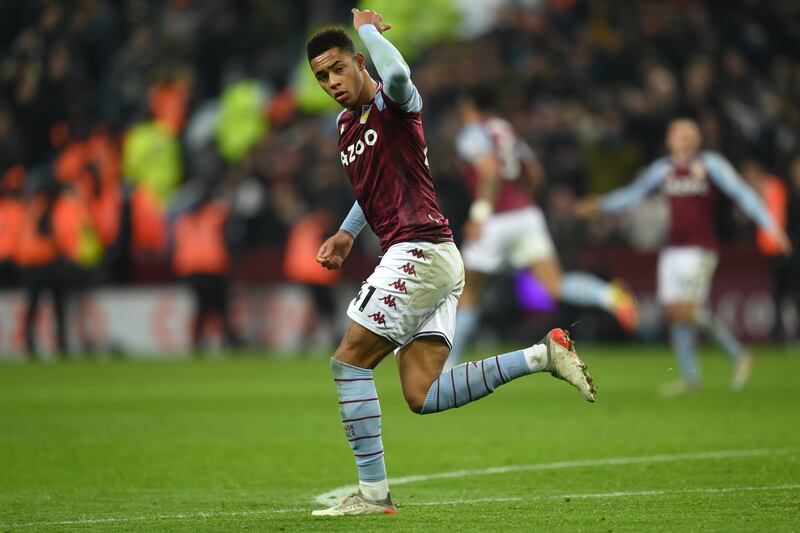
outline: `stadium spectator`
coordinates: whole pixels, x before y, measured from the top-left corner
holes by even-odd
[[[222,330],[224,346],[228,348],[239,347],[241,343],[232,323],[230,315],[228,278],[231,267],[229,243],[226,233],[226,226],[230,227],[229,209],[226,203],[214,197],[214,185],[207,182],[199,197],[187,211],[179,215],[175,223],[173,266],[175,272],[190,288],[194,297],[195,310],[192,328],[192,343],[195,351],[203,349],[206,330],[212,317],[217,317]]]
[[[29,357],[35,357],[37,353],[36,334],[36,324],[41,296],[45,291],[51,295],[56,337],[56,348],[61,355],[67,354],[66,310],[64,280],[59,268],[61,256],[57,242],[54,214],[60,193],[60,185],[46,170],[38,169],[30,174],[31,192],[25,203],[25,216],[20,229],[20,233],[14,256],[26,294],[27,299],[24,324],[26,349]]]
[[[784,253],[780,244],[764,229],[758,228],[756,242],[759,250],[767,259],[772,280],[772,292],[774,303],[774,314],[775,320],[772,335],[776,341],[787,342],[789,334],[783,312],[785,305],[791,301],[791,293],[792,277],[791,266],[792,256]],[[751,187],[760,195],[773,220],[782,228],[787,229],[788,204],[789,198],[786,184],[778,177],[769,173],[759,161],[752,159],[747,159],[739,166],[743,176]]]

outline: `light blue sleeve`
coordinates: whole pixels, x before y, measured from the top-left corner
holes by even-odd
[[[456,141],[457,152],[461,158],[470,163],[474,163],[484,157],[493,153],[494,148],[491,139],[485,129],[478,124],[472,124],[465,127],[459,134]]]
[[[366,224],[366,218],[358,202],[354,202],[353,206],[339,228],[340,230],[344,230],[352,235],[355,240]]]
[[[384,92],[405,111],[410,113],[419,112],[422,108],[422,98],[410,78],[410,70],[399,51],[382,35],[373,24],[365,24],[359,28],[358,32],[367,49],[374,64],[384,84]]]
[[[763,229],[770,231],[777,226],[761,198],[744,181],[729,162],[720,154],[713,152],[702,152],[701,159],[717,187],[730,197],[751,219]]]
[[[652,163],[636,180],[625,186],[605,195],[600,198],[600,207],[603,212],[614,212],[629,209],[636,206],[661,184],[669,165],[667,158],[662,158]]]

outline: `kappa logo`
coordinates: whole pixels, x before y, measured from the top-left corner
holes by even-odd
[[[375,145],[378,139],[378,133],[373,129],[369,129],[363,134],[363,139],[359,139],[356,143],[348,145],[345,149],[340,152],[340,159],[343,166],[347,167],[356,160],[356,158],[364,153],[367,147],[371,147]]]
[[[409,250],[406,252],[410,254],[416,258],[426,259],[426,258],[422,249],[418,248],[413,248],[415,249]]]
[[[390,284],[390,285],[400,292],[407,293],[406,287],[406,283],[399,279]]]
[[[376,323],[382,326],[386,325],[385,315],[384,314],[380,312],[376,312],[376,313],[369,315],[368,316],[373,319]]]
[[[402,267],[403,271],[408,274],[412,275],[416,277],[416,273],[414,265],[413,265],[409,262]]]
[[[347,440],[348,439],[350,439],[355,438],[356,434],[355,429],[353,424],[345,424],[344,428]]]
[[[381,299],[387,307],[395,308],[396,310],[396,299],[394,296],[388,295],[381,298]]]

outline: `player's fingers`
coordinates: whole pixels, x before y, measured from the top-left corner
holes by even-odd
[[[392,27],[392,25],[390,24],[382,24],[381,27],[382,25],[381,31],[385,31],[391,29]]]
[[[317,253],[317,260],[321,262],[322,261],[328,259],[331,253],[331,248],[330,243],[327,241],[322,244]]]
[[[360,10],[356,8],[352,8],[351,11],[351,13],[354,15],[358,15],[356,14],[360,13]]]

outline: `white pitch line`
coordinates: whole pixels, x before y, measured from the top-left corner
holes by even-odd
[[[800,490],[800,483],[768,486],[750,486],[711,488],[665,489],[595,493],[588,493],[485,498],[408,503],[400,507],[424,506],[465,505],[480,503],[580,499],[591,499],[658,496],[677,494],[720,494],[724,493],[787,490]],[[293,509],[273,509],[220,512],[202,512],[165,515],[95,518],[58,521],[49,521],[8,524],[0,524],[0,529],[6,529],[48,526],[74,526],[129,522],[152,522],[176,520],[189,520],[228,517],[242,517],[289,513],[309,513],[311,508],[295,508]]]
[[[433,474],[409,476],[391,479],[390,484],[394,486],[431,480],[456,478],[517,472],[550,470],[572,468],[606,466],[689,460],[716,459],[760,456],[796,452],[799,448],[778,448],[774,449],[730,450],[679,454],[667,454],[569,461],[523,465],[516,465],[469,470],[462,470]],[[309,512],[311,508],[295,508],[291,509],[269,509],[238,511],[200,512],[168,515],[90,518],[73,520],[34,522],[11,524],[0,524],[0,529],[45,526],[60,526],[103,524],[107,523],[188,520],[192,519],[298,513]],[[412,503],[407,505],[456,505],[473,503],[530,500],[573,498],[594,498],[657,495],[673,493],[668,491],[633,491],[635,492],[597,493],[572,495],[516,497],[426,502]],[[800,485],[779,485],[767,487],[740,487],[717,489],[688,489],[674,493],[689,492],[730,492],[740,490],[775,490],[800,488]],[[335,503],[358,487],[346,485],[319,495],[314,498],[318,503],[329,505],[332,498]]]
[[[515,465],[467,470],[461,470],[431,474],[417,475],[389,479],[390,486],[394,486],[432,480],[469,477],[520,472],[539,471],[586,467],[594,467],[694,460],[734,458],[771,455],[775,454],[797,452],[800,448],[779,448],[774,449],[730,450],[676,454],[665,454],[646,456],[634,456],[613,458],[567,461],[521,465]],[[345,497],[358,489],[357,485],[346,485],[331,490],[313,497],[315,502],[325,505],[332,505],[339,502]]]
[[[800,489],[800,484],[783,484],[785,485],[761,486],[750,486],[710,488],[667,489],[597,493],[553,495],[543,495],[470,499],[430,502],[417,502],[405,504],[402,506],[428,506],[451,505],[462,505],[478,503],[488,503],[550,500],[619,498],[625,497],[675,495],[682,494],[718,494],[722,493]]]

